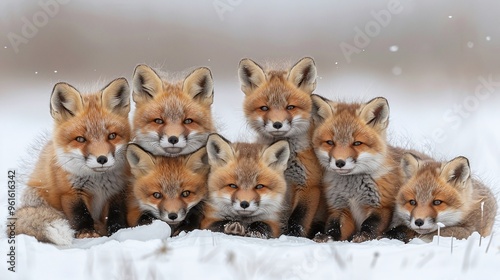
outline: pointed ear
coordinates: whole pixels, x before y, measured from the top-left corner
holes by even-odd
[[[163,83],[161,79],[157,73],[153,69],[146,65],[142,64],[136,67],[134,71],[132,82],[133,96],[133,100],[138,104],[145,102],[152,98],[163,90]]]
[[[312,104],[312,115],[314,120],[316,124],[320,124],[328,118],[332,116],[333,116],[333,112],[332,108],[326,99],[318,95],[314,94],[312,96],[311,94]]]
[[[448,162],[442,167],[440,177],[447,182],[456,187],[461,189],[466,188],[470,179],[470,173],[471,175],[470,167],[468,159],[462,156],[459,156]]]
[[[213,103],[213,99],[214,87],[212,75],[210,69],[205,67],[200,67],[195,70],[186,77],[183,83],[183,92],[187,94],[193,98],[193,99],[198,101],[205,105],[209,106]]]
[[[198,150],[189,156],[186,163],[187,168],[188,168],[194,173],[202,172],[204,173],[209,171],[208,158],[207,151],[205,147],[203,147]]]
[[[400,165],[406,178],[407,179],[411,178],[417,171],[418,170],[420,165],[421,165],[421,161],[418,157],[413,154],[409,153],[405,153],[401,159]]]
[[[241,90],[247,95],[251,93],[254,89],[259,87],[261,85],[266,81],[266,76],[264,71],[262,67],[250,59],[246,58],[240,61],[239,66],[238,73],[241,86]]]
[[[373,127],[378,130],[383,130],[387,128],[389,120],[389,107],[388,103],[386,99],[382,97],[378,97],[373,99],[364,105],[361,109],[359,116],[369,125]]]
[[[112,112],[121,116],[128,117],[130,109],[130,89],[127,80],[124,78],[119,78],[112,81],[112,82],[102,89],[102,101],[104,106]]]
[[[75,88],[70,85],[66,83],[57,83],[54,87],[51,95],[50,104],[50,109],[52,117],[57,121],[64,121],[74,116],[83,110],[83,101],[81,96],[79,92]]]
[[[222,166],[229,162],[229,161],[235,157],[234,152],[229,142],[218,134],[211,134],[208,138],[206,146],[208,157],[208,161],[211,166]]]
[[[289,143],[285,140],[281,140],[274,143],[264,150],[262,157],[263,160],[268,166],[281,172],[284,172],[287,167],[290,154],[290,148]]]
[[[131,168],[131,173],[137,178],[141,177],[149,173],[153,169],[155,165],[155,161],[154,157],[144,150],[139,146],[135,144],[130,144],[127,146],[126,157],[128,162]]]
[[[311,94],[315,90],[316,86],[316,82],[317,72],[314,60],[308,57],[303,58],[293,66],[289,72],[288,80],[301,89],[307,93]]]

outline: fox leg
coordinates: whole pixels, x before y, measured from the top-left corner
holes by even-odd
[[[363,242],[368,240],[372,240],[382,235],[382,234],[389,226],[390,222],[392,218],[392,212],[391,208],[387,207],[383,207],[378,209],[370,214],[361,225],[360,231],[353,237],[352,241],[358,243]]]
[[[349,240],[353,235],[355,233],[356,227],[354,220],[351,213],[348,209],[329,209],[330,214],[325,227],[325,234],[317,234],[313,241],[320,242],[326,242],[330,240],[338,241]]]
[[[271,237],[277,237],[279,236],[280,228],[279,224],[275,222],[271,221],[258,221],[252,223],[248,226],[246,236],[267,239]]]
[[[288,221],[288,235],[300,237],[307,237],[311,229],[312,224],[317,211],[320,198],[320,189],[316,187],[309,186],[308,188],[302,189],[297,190],[296,197],[296,205],[293,210]]]
[[[417,233],[406,226],[404,225],[400,225],[393,228],[392,228],[383,234],[382,237],[388,238],[391,239],[396,239],[404,242],[407,243],[412,239],[416,237]]]
[[[126,208],[124,199],[123,194],[119,194],[114,197],[110,198],[109,207],[107,214],[106,227],[108,236],[111,235],[120,229],[127,227],[125,211]]]
[[[63,211],[68,218],[72,227],[76,232],[74,237],[79,238],[98,237],[100,236],[97,232],[94,227],[94,221],[84,201],[81,196],[77,195],[67,195],[62,197],[62,204],[67,206],[65,208],[63,205]]]

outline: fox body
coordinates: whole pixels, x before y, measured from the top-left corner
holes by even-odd
[[[472,179],[468,160],[464,157],[458,157],[448,162],[438,162],[430,160],[423,160],[412,154],[404,154],[401,164],[405,174],[406,182],[398,192],[394,222],[394,228],[387,233],[388,237],[397,238],[407,242],[412,238],[417,237],[430,242],[437,233],[439,223],[441,223],[440,236],[452,236],[459,239],[468,238],[475,230],[483,236],[490,235],[497,211],[496,201],[490,189],[477,180]]]
[[[200,222],[203,216],[203,207],[207,194],[207,179],[209,167],[207,161],[206,151],[204,147],[189,156],[169,157],[153,156],[135,144],[129,144],[127,151],[127,159],[131,167],[131,171],[133,175],[131,191],[128,197],[127,210],[127,218],[129,226],[135,226],[151,222],[151,218],[163,220],[172,227],[172,235],[176,235],[182,231],[189,231],[200,227]]]
[[[164,80],[152,69],[145,65],[138,65],[134,71],[133,80],[133,99],[136,105],[136,109],[133,119],[133,141],[154,155],[172,157],[189,154],[197,150],[204,145],[209,134],[215,131],[211,113],[211,105],[213,101],[213,79],[209,69],[202,67],[195,70],[181,82],[175,83],[170,83]]]
[[[321,207],[321,185],[322,169],[314,153],[311,143],[311,136],[313,128],[311,116],[312,105],[311,94],[316,86],[316,68],[314,62],[311,58],[303,58],[288,71],[281,71],[273,70],[265,72],[258,64],[249,59],[243,59],[239,66],[239,76],[242,90],[245,94],[244,106],[244,112],[249,125],[258,133],[258,142],[268,144],[281,140],[287,140],[290,145],[290,156],[285,174],[287,182],[291,191],[290,202],[291,206],[286,233],[295,236],[308,236],[311,231],[311,226]]]
[[[316,237],[316,241],[325,241],[329,239],[340,240],[351,240],[359,242],[379,236],[390,224],[397,191],[402,183],[402,173],[398,163],[403,150],[388,146],[386,142],[386,129],[388,124],[389,110],[387,101],[383,98],[376,98],[365,104],[349,103],[339,103],[326,100],[319,96],[313,95],[314,112],[315,120],[318,124],[313,136],[313,143],[317,157],[325,170],[324,180],[325,194],[328,206],[328,217],[325,229],[326,235],[320,235]]]
[[[285,141],[279,141],[271,145],[240,143],[231,144],[217,134],[212,134],[209,138],[207,144],[207,152],[211,169],[208,180],[209,190],[209,197],[205,213],[205,218],[202,222],[202,228],[229,234],[262,238],[277,237],[281,234],[286,220],[282,214],[287,212],[287,187],[283,172],[286,168],[289,155],[289,144]]]
[[[126,145],[130,139],[130,128],[128,120],[130,94],[128,84],[124,78],[114,80],[98,93],[83,95],[67,83],[56,83],[51,97],[50,110],[55,122],[52,139],[47,142],[41,152],[34,170],[27,183],[27,188],[23,198],[25,210],[18,212],[18,219],[30,220],[31,224],[25,228],[18,228],[18,233],[24,233],[36,236],[39,240],[52,242],[58,244],[71,242],[71,238],[68,238],[67,229],[75,230],[77,238],[110,235],[120,228],[126,226],[124,211],[124,197],[129,171],[125,156]],[[57,225],[62,225],[61,229],[63,237],[57,234]],[[48,226],[53,228],[47,231]]]

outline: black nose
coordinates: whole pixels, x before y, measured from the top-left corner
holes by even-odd
[[[169,212],[168,217],[170,220],[174,220],[177,219],[178,215],[175,213],[170,213]]]
[[[416,226],[421,227],[423,224],[424,226],[424,221],[421,219],[416,219],[418,220],[414,220],[416,221],[414,222]]]
[[[335,165],[339,168],[341,168],[345,166],[346,162],[343,160],[336,160]]]
[[[250,206],[249,202],[245,201],[242,201],[240,204],[240,206],[244,209],[248,208]]]
[[[172,136],[168,138],[168,142],[172,144],[175,144],[179,142],[179,141],[178,137],[174,136]]]
[[[274,128],[277,129],[283,128],[281,127],[283,126],[281,122],[274,122],[273,125]]]
[[[105,156],[102,155],[98,157],[97,160],[98,163],[104,165],[106,163],[107,163],[108,160],[106,156]]]

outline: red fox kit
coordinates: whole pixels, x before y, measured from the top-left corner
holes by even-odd
[[[211,114],[211,105],[213,101],[213,81],[210,69],[203,67],[196,69],[181,82],[177,83],[170,83],[164,80],[152,69],[145,65],[138,65],[135,70],[133,78],[133,99],[136,105],[133,121],[134,134],[133,141],[149,152],[155,155],[172,157],[189,154],[197,150],[204,145],[209,134],[215,131]]]
[[[464,157],[458,157],[448,162],[443,163],[430,160],[423,160],[412,154],[404,154],[401,164],[405,174],[406,182],[401,188],[397,196],[396,210],[394,220],[396,225],[401,225],[390,230],[386,236],[400,239],[406,242],[415,237],[428,241],[432,240],[433,236],[437,235],[438,223],[445,225],[440,230],[440,236],[452,236],[459,239],[468,238],[475,230],[483,236],[490,235],[497,211],[497,203],[490,189],[477,180],[471,178],[471,173],[468,160]]]
[[[311,135],[313,128],[311,117],[312,102],[310,96],[316,86],[316,69],[314,61],[310,58],[303,58],[287,71],[270,70],[266,72],[256,63],[249,59],[243,59],[239,65],[239,75],[242,91],[246,94],[243,106],[246,118],[251,127],[258,133],[258,142],[268,144],[281,140],[288,140],[290,147],[290,156],[285,175],[290,190],[292,190],[290,203],[292,207],[287,226],[286,233],[295,236],[308,236],[311,232],[311,226],[320,206],[322,169],[314,153],[311,143]]]
[[[65,83],[55,84],[50,101],[50,111],[55,123],[52,139],[45,144],[34,170],[29,179],[24,197],[24,207],[18,211],[17,216],[23,226],[17,228],[19,234],[23,233],[35,236],[40,240],[60,244],[70,244],[74,229],[77,238],[98,236],[112,234],[120,228],[126,226],[124,211],[124,196],[129,172],[125,157],[125,150],[130,137],[130,128],[128,119],[130,91],[126,79],[122,78],[113,81],[101,90],[92,94],[83,95],[70,85]]]
[[[128,197],[128,211],[127,218],[129,226],[134,226],[151,222],[151,218],[160,219],[168,223],[172,228],[172,235],[176,235],[182,231],[189,231],[200,227],[200,222],[203,216],[203,206],[207,193],[207,179],[209,168],[206,156],[206,149],[202,148],[192,154],[187,156],[171,157],[153,156],[135,144],[129,144],[127,151],[127,159],[130,165],[133,176],[131,191]]]
[[[326,171],[323,180],[329,215],[325,229],[326,235],[317,235],[315,241],[340,240],[351,240],[359,242],[375,238],[383,233],[389,225],[392,215],[396,194],[402,182],[402,173],[399,167],[400,150],[386,145],[386,130],[389,118],[389,107],[386,99],[380,97],[363,104],[340,103],[329,101],[317,95],[312,95],[315,111],[315,120],[318,124],[313,137],[313,143],[317,157]]]
[[[282,231],[284,221],[283,216],[288,207],[286,202],[287,188],[283,172],[286,168],[289,155],[289,146],[287,142],[282,140],[271,145],[240,143],[231,144],[220,136],[212,133],[208,139],[207,146],[208,157],[211,168],[208,181],[209,189],[209,197],[205,213],[205,218],[202,222],[202,228],[229,234],[262,238],[278,237]]]

